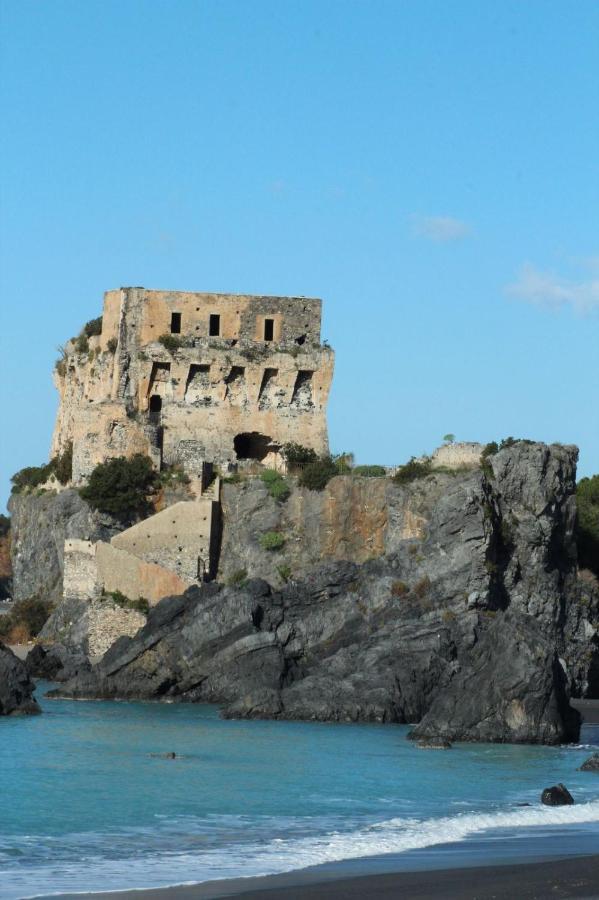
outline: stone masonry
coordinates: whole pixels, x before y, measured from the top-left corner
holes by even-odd
[[[158,469],[165,464],[179,464],[192,476],[202,474],[206,463],[215,463],[225,470],[248,459],[278,465],[280,445],[293,440],[323,453],[328,450],[326,407],[333,371],[333,350],[320,342],[321,301],[317,299],[155,291],[138,288],[125,288],[105,293],[101,335],[90,337],[88,352],[77,352],[76,341],[69,341],[54,377],[61,398],[52,443],[53,456],[73,443],[73,482],[82,483],[95,466],[109,458],[139,452],[150,455]]]

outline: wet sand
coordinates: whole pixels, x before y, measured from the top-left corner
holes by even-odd
[[[344,900],[349,897],[359,900],[402,898],[406,900],[548,900],[552,898],[585,898],[589,900],[599,900],[599,856],[584,856],[543,862],[412,872],[378,874],[344,878],[332,873],[328,876],[317,869],[292,872],[284,875],[207,882],[202,884],[158,889],[115,892],[108,894],[60,894],[61,899],[107,897],[111,900],[189,900],[238,896],[248,900],[263,898],[284,898],[288,900]]]

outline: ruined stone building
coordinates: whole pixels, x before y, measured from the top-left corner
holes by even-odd
[[[321,301],[316,299],[159,291],[127,287],[105,293],[101,334],[89,337],[89,346],[70,340],[54,377],[61,398],[52,444],[53,456],[73,442],[73,483],[81,483],[98,463],[112,457],[140,452],[150,456],[158,469],[165,464],[180,464],[189,474],[198,475],[212,462],[225,471],[247,459],[276,465],[280,448],[285,442],[295,441],[323,453],[328,450],[326,408],[333,370],[333,351],[320,341]]]
[[[106,542],[67,539],[64,549],[64,597],[94,601],[107,592],[118,591],[131,598],[143,596],[152,603],[216,573],[220,507],[219,478],[213,478],[214,465],[223,473],[260,462],[275,469],[284,466],[280,450],[286,442],[298,442],[322,454],[328,451],[326,408],[333,370],[333,351],[320,341],[321,301],[317,299],[155,291],[135,287],[106,292],[102,318],[91,336],[69,340],[54,373],[60,400],[51,453],[57,456],[73,443],[73,484],[82,484],[97,464],[115,457],[148,454],[157,469],[178,464],[191,478],[191,500],[175,503]]]

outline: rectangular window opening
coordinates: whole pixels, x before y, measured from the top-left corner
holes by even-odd
[[[220,314],[210,314],[209,325],[209,336],[220,336]]]
[[[264,341],[273,341],[274,337],[274,319],[269,318],[265,318],[264,323]]]
[[[172,334],[181,334],[181,313],[177,312],[173,312],[171,315],[171,330],[170,328]]]

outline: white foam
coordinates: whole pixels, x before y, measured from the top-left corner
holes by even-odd
[[[350,831],[331,830],[321,835],[297,837],[274,834],[266,841],[190,850],[181,853],[173,850],[126,859],[109,859],[87,852],[84,873],[80,861],[55,863],[49,868],[19,868],[19,872],[9,871],[0,872],[0,896],[3,900],[49,893],[50,883],[54,894],[72,891],[108,891],[126,888],[146,888],[227,878],[274,874],[326,863],[385,854],[395,854],[442,844],[459,842],[471,836],[500,828],[516,833],[521,829],[599,824],[599,800],[565,807],[537,806],[485,813],[466,813],[424,820],[397,817]]]

